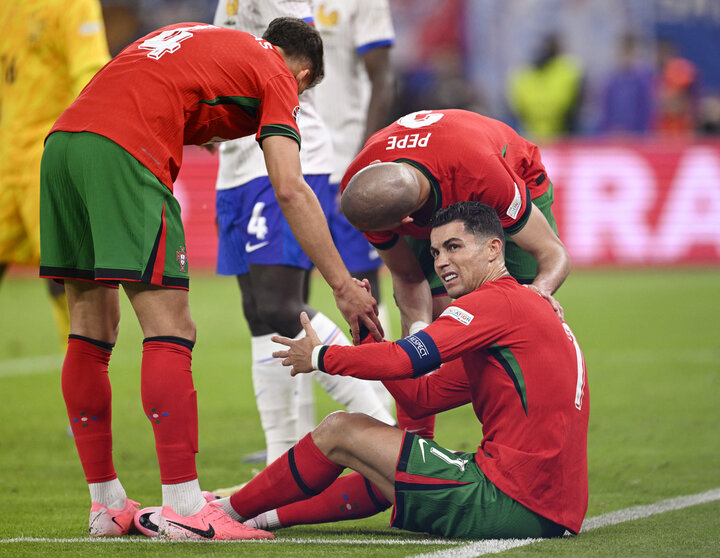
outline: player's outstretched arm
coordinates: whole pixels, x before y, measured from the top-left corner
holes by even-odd
[[[337,306],[350,326],[354,342],[359,343],[359,324],[365,325],[375,339],[379,341],[383,339],[383,332],[377,314],[377,304],[374,298],[364,289],[355,284],[333,243],[323,211],[315,195],[303,178],[300,162],[298,145],[293,139],[282,136],[271,136],[264,139],[262,145],[267,169],[277,200],[288,223],[299,244],[332,288]]]

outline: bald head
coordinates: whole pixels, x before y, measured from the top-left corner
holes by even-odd
[[[415,211],[422,205],[420,184],[416,176],[409,167],[401,163],[386,162],[369,165],[354,175],[342,195],[341,202],[341,211],[353,226],[362,231],[388,230],[399,225],[401,220]]]

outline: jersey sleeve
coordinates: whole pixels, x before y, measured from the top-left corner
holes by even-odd
[[[265,88],[262,100],[259,106],[259,125],[256,138],[259,143],[268,136],[277,135],[289,137],[300,143],[300,135],[297,123],[297,119],[299,111],[299,103],[297,91],[297,84],[291,76],[277,75],[269,80]]]
[[[318,359],[319,369],[330,374],[348,375],[363,379],[388,380],[419,377],[434,371],[444,363],[450,362],[471,351],[490,346],[505,331],[512,317],[507,300],[503,294],[485,289],[475,291],[458,299],[451,305],[431,324],[419,332],[397,341],[351,347],[333,346],[321,348]]]
[[[361,55],[375,48],[393,45],[395,37],[390,8],[388,0],[358,0],[360,6],[356,13],[352,28],[353,38],[357,53]]]
[[[401,380],[386,380],[382,382],[396,401],[414,420],[451,409],[469,403],[471,399],[469,384],[461,358],[444,364],[437,370],[419,378],[412,378]]]
[[[64,53],[72,85],[73,93],[76,97],[90,80],[110,59],[100,4],[97,0],[77,0],[68,4],[62,15],[63,21],[61,27],[64,31],[63,43],[64,47]]]

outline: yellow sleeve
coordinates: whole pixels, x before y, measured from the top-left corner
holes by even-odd
[[[63,46],[74,99],[94,75],[107,63],[110,58],[101,7],[99,0],[73,0],[67,7],[62,16],[61,29],[64,36],[60,42]]]

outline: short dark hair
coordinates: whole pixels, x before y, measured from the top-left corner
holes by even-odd
[[[274,45],[280,47],[291,58],[305,59],[311,66],[312,77],[310,87],[314,86],[324,78],[323,45],[321,36],[315,27],[301,19],[290,17],[280,17],[271,21],[262,38]]]
[[[501,222],[495,210],[489,206],[479,201],[466,201],[455,203],[445,208],[441,208],[433,215],[432,224],[433,227],[438,227],[454,221],[462,221],[466,230],[476,236],[483,238],[489,238],[498,237],[504,243],[504,233]]]

